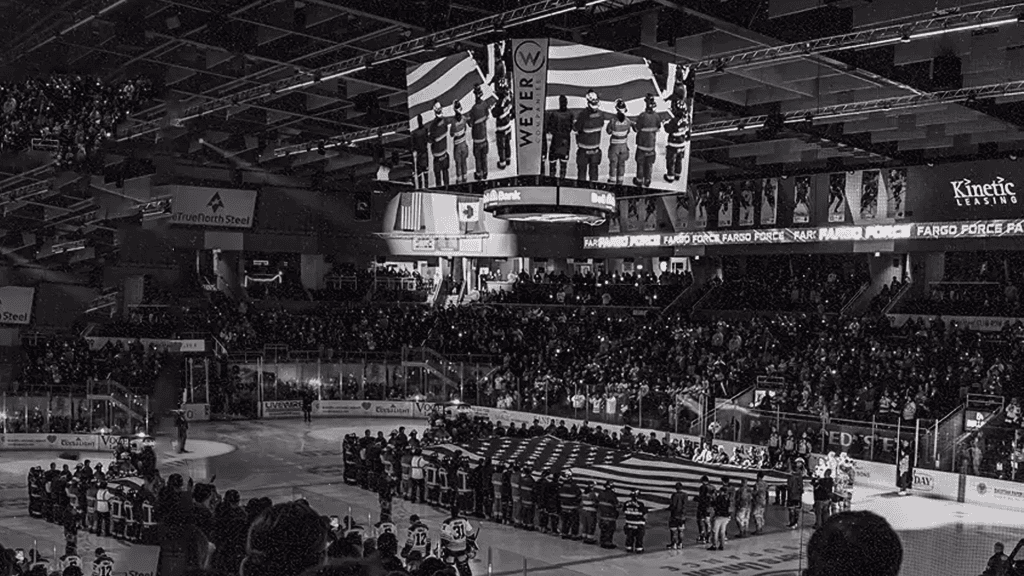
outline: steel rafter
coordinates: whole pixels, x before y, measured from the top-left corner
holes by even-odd
[[[429,50],[477,37],[499,29],[517,26],[601,3],[605,0],[542,0],[519,8],[404,42],[367,54],[355,57],[307,72],[302,72],[252,88],[243,90],[184,108],[177,122],[183,122],[208,114],[243,104],[262,101],[279,93],[312,85],[325,79],[338,77],[365,69],[371,66],[413,56]],[[118,139],[123,140],[159,131],[164,124],[163,120],[152,120],[122,129]]]
[[[896,44],[947,33],[1015,23],[1024,13],[1024,3],[1016,3],[1011,5],[969,12],[938,16],[910,23],[880,27],[846,34],[787,44],[729,53],[697,62],[694,67],[699,72],[734,69],[839,51],[862,49]]]

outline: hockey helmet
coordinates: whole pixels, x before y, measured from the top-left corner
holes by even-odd
[[[625,113],[627,111],[627,107],[624,101],[621,98],[616,100],[615,104],[615,108],[617,111]]]

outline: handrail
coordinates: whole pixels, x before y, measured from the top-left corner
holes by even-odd
[[[848,300],[840,310],[839,316],[847,316],[849,311],[859,300],[862,295],[870,288],[870,282],[866,282],[861,285],[859,290]]]
[[[663,318],[681,302],[690,296],[694,292],[698,290],[698,286],[696,282],[691,282],[690,285],[685,288],[667,305],[663,307],[660,313],[660,318]]]
[[[908,282],[904,284],[894,297],[890,301],[883,309],[881,313],[883,315],[889,314],[896,305],[898,303],[902,300],[903,296],[908,292],[912,284]]]
[[[714,293],[722,287],[722,284],[717,286],[712,286],[703,296],[695,302],[691,308],[694,310],[702,309],[702,303],[710,297]]]

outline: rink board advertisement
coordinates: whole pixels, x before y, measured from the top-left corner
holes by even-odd
[[[408,67],[406,75],[409,113],[414,152],[414,170],[427,176],[427,188],[443,188],[447,177],[449,184],[457,184],[465,176],[469,182],[517,176],[517,168],[512,87],[513,83],[511,67],[512,51],[510,44],[503,41],[487,45],[479,54],[469,51],[461,51],[448,56]],[[456,112],[456,102],[461,111]]]
[[[363,417],[386,418],[426,418],[430,411],[432,405],[428,403],[400,401],[395,402],[381,401],[337,400],[321,400],[313,403],[313,415],[324,417]]]
[[[1002,508],[1007,508],[1019,510],[1024,510],[1024,486],[1020,483],[973,476],[967,476],[964,492],[964,502]]]
[[[7,450],[66,450],[103,451],[111,448],[115,444],[112,440],[120,437],[95,434],[4,434],[0,433],[0,449]]]

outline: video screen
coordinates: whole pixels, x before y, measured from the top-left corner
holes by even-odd
[[[687,66],[668,65],[656,74],[657,67],[643,58],[550,38],[547,42],[548,50],[546,79],[543,151],[540,166],[524,166],[523,173],[536,173],[583,181],[642,187],[671,191],[685,191],[688,176],[694,83],[694,72]]]
[[[465,51],[407,68],[407,89],[414,162],[415,185],[420,188],[442,188],[463,183],[498,179],[517,175],[516,140],[512,90],[511,53],[509,43],[502,41],[488,45],[478,53]]]

